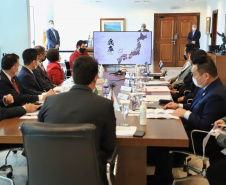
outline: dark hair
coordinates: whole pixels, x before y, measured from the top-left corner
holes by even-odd
[[[202,55],[195,57],[193,63],[195,65],[197,65],[197,70],[201,76],[204,73],[209,73],[212,77],[216,77],[218,75],[216,66],[212,58],[206,55]]]
[[[49,20],[49,24],[51,22],[55,22],[53,20]]]
[[[17,61],[19,58],[19,56],[13,53],[12,54],[8,54],[4,55],[2,59],[1,64],[3,70],[8,70],[12,68],[17,62]]]
[[[190,44],[186,44],[186,47],[185,52],[188,53],[189,51],[189,54],[191,50],[194,49],[198,49],[196,45],[194,44],[188,43]]]
[[[24,61],[24,65],[30,65],[33,61],[37,59],[38,52],[34,49],[32,48],[31,48],[24,50],[24,51],[22,55],[23,61]]]
[[[191,56],[190,57],[192,61],[197,57],[203,55],[207,56],[207,54],[204,50],[200,50],[194,49],[196,50],[191,50]]]
[[[81,47],[82,44],[86,44],[86,42],[82,40],[79,40],[76,45],[76,47],[77,49],[79,45]]]
[[[98,62],[94,58],[87,56],[81,56],[77,58],[73,64],[73,76],[75,84],[89,85],[94,79],[95,77],[98,73]]]
[[[45,52],[45,48],[42,46],[35,46],[34,49],[38,52],[38,56],[39,55]]]
[[[51,62],[55,62],[59,60],[59,50],[58,49],[54,49],[52,48],[47,51],[47,56],[46,54],[47,59]]]

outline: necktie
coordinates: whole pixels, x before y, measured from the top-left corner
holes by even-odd
[[[12,78],[11,77],[11,81],[16,91],[20,94],[20,92],[17,86],[17,84],[16,84],[14,79]]]
[[[43,64],[41,62],[41,68],[44,72],[45,70]]]

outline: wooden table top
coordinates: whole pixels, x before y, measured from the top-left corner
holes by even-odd
[[[189,141],[186,133],[182,123],[180,119],[176,120],[177,119],[147,119],[147,125],[142,127],[139,123],[139,116],[127,116],[126,121],[129,125],[137,127],[137,130],[141,130],[145,131],[145,135],[143,137],[121,136],[117,136],[117,146],[151,146],[184,147],[188,147]],[[23,121],[37,121],[35,120],[23,120],[18,118],[20,117],[14,117],[16,118],[7,119],[0,121],[0,143],[5,144],[3,143],[23,144],[22,135],[19,129],[20,123]],[[122,76],[109,75],[109,73],[105,73],[106,76],[110,81],[114,79],[118,80],[126,78]],[[117,120],[117,126],[123,122],[123,115],[119,112],[115,112]],[[117,85],[114,90],[117,94],[120,90],[120,86],[124,83],[123,79],[122,81],[117,82]]]

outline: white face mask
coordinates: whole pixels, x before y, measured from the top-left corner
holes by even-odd
[[[205,81],[200,85],[198,84],[196,79],[193,77],[192,76],[193,83],[198,87],[202,88],[202,86],[205,82]],[[202,75],[197,79],[199,79],[204,75]]]
[[[15,76],[18,76],[19,72],[19,69],[16,73],[14,70]]]
[[[194,27],[191,29],[194,31],[196,31],[196,28]]]
[[[54,24],[50,24],[50,28],[54,29],[52,28],[54,28]]]
[[[141,31],[145,30],[143,29],[145,28],[141,28]]]

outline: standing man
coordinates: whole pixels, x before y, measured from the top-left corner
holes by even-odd
[[[199,40],[201,36],[201,35],[200,31],[197,30],[197,26],[198,25],[194,24],[192,26],[192,30],[190,33],[189,31],[188,38],[189,43],[195,44],[199,49],[200,47],[200,45]]]
[[[96,146],[96,150],[98,154],[99,164],[99,168],[102,181],[101,185],[107,185],[106,170],[106,162],[105,157],[114,151],[116,144],[116,134],[115,136],[116,120],[114,110],[113,103],[112,101],[100,96],[96,95],[93,91],[95,87],[96,82],[98,78],[98,62],[91,57],[85,56],[81,56],[76,59],[73,65],[73,78],[75,85],[67,92],[63,93],[47,98],[42,108],[39,113],[38,117],[38,121],[48,123],[57,123],[61,124],[70,123],[76,124],[75,123],[81,124],[84,123],[93,123],[96,127],[96,135],[95,140]],[[62,112],[62,106],[65,109]]]
[[[149,32],[148,28],[147,30],[146,28],[146,24],[144,22],[141,26],[141,29],[137,31],[140,32]]]
[[[38,65],[36,69],[33,69],[33,72],[38,82],[44,91],[49,91],[49,90],[54,88],[54,86],[49,78],[45,69],[43,65],[43,61],[45,61],[46,57],[46,52],[44,47],[42,46],[37,46],[34,48],[38,53],[38,58],[37,56],[38,61]]]
[[[49,22],[49,28],[50,29],[46,30],[47,46],[47,50],[51,48],[59,49],[60,45],[60,37],[58,31],[54,29],[54,22],[55,21],[51,20]]]
[[[76,47],[77,49],[71,54],[69,62],[70,66],[70,70],[72,74],[72,67],[75,60],[77,58],[81,56],[89,56],[89,55],[86,50],[86,46],[85,48],[86,43],[84,41],[80,40],[79,40],[76,45]]]

